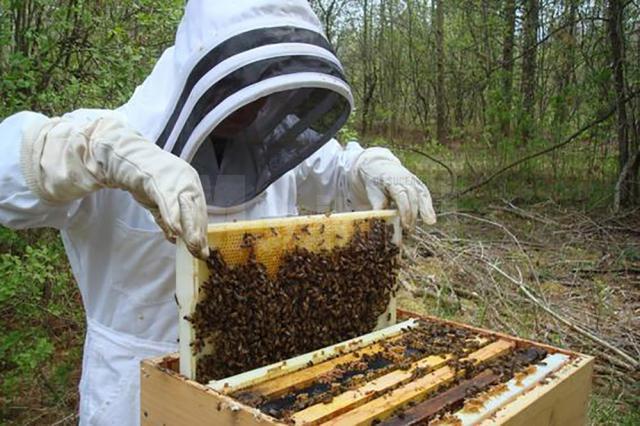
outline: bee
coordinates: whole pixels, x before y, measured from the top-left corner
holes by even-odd
[[[253,234],[249,233],[245,233],[242,238],[242,242],[240,245],[241,248],[252,248],[254,245],[256,238]]]

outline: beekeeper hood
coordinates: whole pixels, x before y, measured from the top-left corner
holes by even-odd
[[[168,151],[192,164],[200,176],[209,206],[226,208],[241,205],[253,199],[277,179],[300,163],[333,137],[347,119],[352,107],[353,99],[341,66],[323,32],[319,21],[305,0],[237,0],[230,2],[190,0],[177,33],[174,47],[167,50],[143,85],[138,88],[130,101],[120,109],[128,118],[129,123],[149,139]]]

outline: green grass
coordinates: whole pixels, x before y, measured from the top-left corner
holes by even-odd
[[[602,389],[596,392],[590,401],[589,412],[590,424],[596,426],[635,426],[640,425],[640,400],[637,398],[633,401],[626,400],[622,397],[613,397]]]
[[[459,208],[475,210],[489,202],[501,198],[521,200],[528,204],[551,199],[560,204],[574,205],[578,203],[588,210],[606,208],[611,204],[617,169],[617,158],[612,147],[597,143],[595,148],[587,141],[580,141],[561,150],[536,158],[509,170],[478,190],[455,200]],[[456,176],[455,192],[460,191],[490,175],[495,171],[531,153],[546,148],[546,142],[540,141],[521,149],[497,149],[488,145],[471,143],[458,147],[455,151],[434,143],[421,146],[420,150],[440,160],[452,169]],[[429,187],[437,202],[451,194],[451,179],[446,169],[422,155],[406,150],[404,145],[399,143],[394,144],[375,138],[370,144],[390,147],[409,169],[415,172]]]

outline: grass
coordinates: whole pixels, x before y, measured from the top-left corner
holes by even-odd
[[[613,147],[606,144],[598,145],[595,149],[585,140],[560,151],[531,160],[506,172],[476,192],[455,200],[454,204],[457,208],[478,209],[499,198],[505,198],[521,200],[529,204],[549,200],[565,205],[578,203],[586,210],[607,208],[611,203],[617,163]],[[538,151],[545,146],[540,142],[532,144],[526,148],[496,154],[496,148],[484,145],[464,145],[454,150],[434,144],[422,145],[419,150],[438,159],[450,168],[456,176],[455,192],[463,190],[499,169],[532,152]],[[390,146],[402,161],[406,165],[427,183],[434,194],[434,199],[438,201],[449,198],[452,192],[450,176],[446,169],[426,157],[408,150],[409,146],[389,144],[382,140],[374,140],[372,144]]]
[[[637,338],[637,333],[624,318],[634,314],[628,312],[629,296],[638,294],[638,280],[631,274],[601,274],[573,277],[575,268],[621,268],[640,267],[640,243],[634,227],[640,220],[635,212],[621,221],[608,222],[615,159],[608,156],[608,146],[592,147],[584,142],[569,149],[514,169],[477,192],[460,199],[450,198],[450,177],[444,168],[421,156],[401,149],[393,149],[408,167],[430,185],[438,212],[464,212],[503,224],[528,245],[524,256],[499,229],[483,223],[444,216],[434,228],[426,229],[425,244],[415,241],[407,246],[415,255],[410,265],[415,283],[429,292],[419,297],[403,293],[401,303],[412,309],[591,353],[602,350],[567,332],[533,306],[505,281],[483,282],[490,274],[475,255],[481,253],[513,272],[517,266],[525,271],[535,270],[541,285],[534,290],[542,293],[551,304],[573,319],[581,319],[591,329],[623,346],[624,331]],[[84,324],[81,300],[67,263],[62,244],[53,231],[12,231],[0,226],[0,424],[74,424],[78,401],[77,388],[80,371]],[[589,408],[591,423],[595,425],[640,425],[638,380],[622,380],[619,375],[601,370],[596,375],[595,392]],[[431,144],[420,148],[446,163],[456,174],[456,190],[460,190],[523,154],[516,150],[496,153],[487,145],[451,149]],[[446,253],[473,255],[468,262],[451,262]],[[504,199],[523,209],[517,213],[500,210],[509,206]],[[493,290],[501,292],[502,300],[491,300]],[[483,297],[464,297],[474,291]],[[527,269],[528,256],[534,267]],[[599,365],[611,368],[599,358]],[[474,268],[483,274],[473,276]],[[374,144],[385,145],[384,141],[376,140]]]
[[[611,397],[606,391],[606,389],[597,389],[590,403],[589,410],[590,424],[602,426],[637,426],[640,422],[640,405],[636,399],[635,403],[631,403],[622,396]]]

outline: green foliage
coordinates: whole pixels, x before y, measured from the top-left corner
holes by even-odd
[[[59,114],[78,108],[104,108],[117,106],[130,97],[133,88],[143,80],[164,47],[171,44],[177,23],[182,13],[183,1],[177,0],[158,2],[150,0],[139,0],[132,2],[109,0],[99,2],[80,0],[71,2],[59,0],[36,0],[26,1],[0,0],[0,85],[3,101],[0,107],[0,117],[26,108],[50,114]]]
[[[25,239],[21,236],[19,232],[0,226],[0,253],[23,252],[26,247],[26,243]]]
[[[512,30],[506,9],[507,1],[493,2],[482,1],[444,2],[444,54],[436,53],[434,3],[415,0],[340,1],[340,13],[336,13],[331,0],[314,0],[313,4],[323,21],[332,28],[333,39],[339,41],[338,53],[346,69],[353,88],[357,107],[352,122],[369,144],[381,137],[400,146],[417,145],[433,155],[427,142],[436,134],[437,93],[444,93],[449,148],[463,151],[467,167],[458,183],[462,185],[474,183],[484,175],[537,150],[559,143],[612,107],[617,95],[613,82],[608,26],[604,17],[611,2],[559,1],[539,2],[539,22],[533,78],[525,69],[524,58],[530,50],[524,43],[528,38],[524,28],[526,2],[515,2],[516,22]],[[522,196],[523,190],[537,199],[547,197],[572,198],[587,202],[590,207],[611,204],[614,185],[619,172],[616,119],[615,115],[585,132],[561,152],[533,160],[501,176],[496,183],[484,188],[486,194],[497,194],[509,198]],[[640,73],[637,26],[640,10],[631,3],[624,3],[622,35],[628,45],[625,51],[625,77],[628,92],[637,91]],[[640,99],[626,104],[629,138],[633,150],[639,143],[637,133]],[[534,90],[532,108],[524,107],[525,89],[532,78]],[[444,85],[438,77],[437,62],[443,64]],[[504,49],[511,34],[512,53],[507,57]],[[575,189],[566,182],[578,182],[579,194],[569,194]]]
[[[52,239],[51,233],[41,231],[33,246],[28,243],[33,236],[26,234],[25,238],[19,233],[0,227],[0,246],[7,249],[0,254],[0,331],[0,418],[11,419],[19,415],[19,408],[26,389],[33,388],[32,392],[45,392],[41,397],[45,405],[68,404],[67,398],[70,390],[76,386],[71,377],[73,371],[77,371],[80,361],[80,346],[83,334],[84,321],[77,288],[67,265],[64,250],[59,238]]]
[[[356,128],[355,118],[355,114],[351,114],[347,122],[339,131],[337,138],[340,142],[347,143],[351,141],[359,141],[359,134]]]

